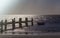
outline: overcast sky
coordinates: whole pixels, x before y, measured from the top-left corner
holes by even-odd
[[[9,14],[13,14],[11,15],[16,14],[27,14],[30,15],[28,14],[40,15],[53,14],[60,14],[60,0],[0,0],[0,15]]]

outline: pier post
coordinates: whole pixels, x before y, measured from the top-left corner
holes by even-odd
[[[31,24],[33,27],[33,18],[31,18]]]
[[[7,20],[5,20],[5,31],[7,31]]]
[[[3,33],[3,20],[1,20],[1,33]]]
[[[15,19],[16,18],[12,19],[12,30],[16,29],[15,28]]]
[[[22,18],[19,18],[19,28],[22,28]]]
[[[28,26],[28,18],[25,18],[25,22],[27,28]]]

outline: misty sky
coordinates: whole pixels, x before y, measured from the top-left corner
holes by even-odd
[[[0,0],[0,15],[9,14],[26,14],[30,15],[29,14],[39,15],[43,15],[46,14],[44,15],[49,14],[60,14],[60,0]]]

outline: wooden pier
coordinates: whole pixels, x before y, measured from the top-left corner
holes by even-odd
[[[23,28],[22,23],[25,23],[25,26],[23,27],[29,27],[28,22],[31,22],[31,26],[33,26],[33,18],[30,19],[32,20],[28,20],[28,18],[25,18],[25,21],[22,21],[22,18],[19,18],[19,21],[17,21],[14,19],[16,18],[12,19],[11,23],[10,21],[9,23],[6,18],[5,22],[2,21],[4,20],[1,20],[0,25],[0,32],[3,33],[5,31],[9,30],[13,30],[17,28]],[[12,24],[12,29],[7,29],[8,24]],[[18,23],[19,25],[19,27],[16,27],[15,24]],[[4,25],[4,30],[3,28]]]

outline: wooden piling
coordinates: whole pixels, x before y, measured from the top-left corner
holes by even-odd
[[[22,28],[22,18],[19,18],[19,28]]]
[[[31,26],[33,26],[33,18],[31,18]]]
[[[16,29],[15,28],[15,19],[16,18],[12,19],[12,30]]]
[[[5,31],[7,31],[7,20],[5,20]]]
[[[28,26],[28,18],[25,18],[25,22],[27,28]]]
[[[3,20],[1,20],[1,25],[0,23],[1,27],[1,33],[3,33]]]

